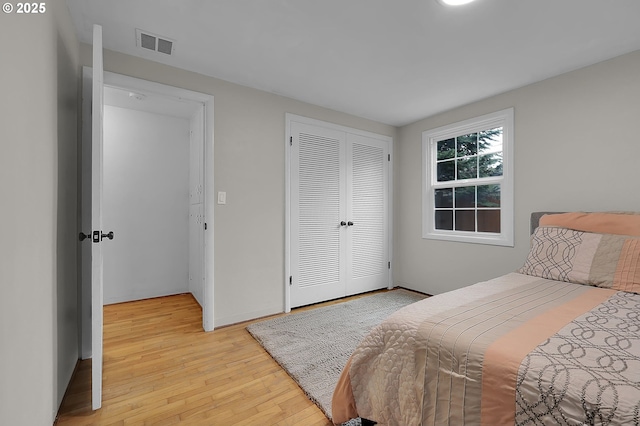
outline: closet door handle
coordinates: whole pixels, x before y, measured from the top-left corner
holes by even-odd
[[[347,223],[345,221],[341,221],[340,224],[340,226],[347,226]]]
[[[349,226],[353,226],[355,224],[351,221],[350,221],[346,224]]]

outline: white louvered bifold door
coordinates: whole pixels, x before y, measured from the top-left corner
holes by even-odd
[[[347,295],[355,294],[387,287],[389,283],[389,184],[389,142],[354,134],[347,134],[347,214],[349,226],[347,228]]]
[[[291,148],[291,281],[290,290],[291,306],[296,307],[342,297],[346,294],[346,254],[346,227],[339,224],[346,220],[345,189],[346,169],[345,164],[346,136],[344,132],[300,123],[291,122],[292,143]]]

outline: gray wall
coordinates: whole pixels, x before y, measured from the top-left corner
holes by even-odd
[[[224,81],[111,51],[105,50],[104,60],[105,70],[213,95],[215,107],[214,140],[214,169],[215,191],[227,191],[227,205],[216,205],[214,230],[215,242],[215,308],[215,327],[284,311],[284,281],[285,135],[285,113],[292,113],[390,136],[396,137],[396,128]],[[81,59],[84,65],[91,66],[90,46],[81,44]]]
[[[626,55],[515,90],[401,127],[396,168],[397,172],[396,213],[396,259],[395,284],[429,293],[436,294],[513,271],[522,265],[529,247],[529,216],[532,211],[565,211],[640,210],[638,187],[640,174],[640,50]],[[509,107],[515,107],[515,248],[510,248],[421,239],[421,132],[427,130]]]
[[[103,245],[104,304],[108,304],[188,292],[189,208],[189,125],[188,119],[104,105],[103,186],[103,222],[109,231],[113,231],[117,237]]]
[[[64,2],[47,2],[47,13],[40,15],[1,14],[0,20],[0,54],[3,64],[0,68],[0,234],[0,387],[0,409],[2,425],[44,425],[52,423],[78,358],[77,299],[77,124],[79,46]]]
[[[217,326],[281,311],[283,307],[284,217],[284,113],[288,112],[370,131],[394,137],[394,283],[398,285],[436,294],[515,270],[522,263],[528,249],[528,216],[534,210],[602,210],[615,209],[640,210],[640,200],[634,194],[634,179],[639,176],[633,156],[639,153],[640,145],[632,142],[639,104],[640,81],[635,76],[640,70],[640,53],[636,52],[478,102],[405,126],[400,129],[148,61],[109,51],[105,51],[105,70],[210,94],[215,97],[215,191],[227,191],[227,204],[215,208],[215,314]],[[421,135],[422,131],[510,107],[515,107],[515,248],[427,240],[421,239]],[[83,64],[90,65],[89,46],[80,45]]]

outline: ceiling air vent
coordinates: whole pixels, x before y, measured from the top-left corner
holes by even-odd
[[[174,46],[174,41],[166,37],[157,35],[149,32],[138,29],[136,29],[136,42],[138,47],[144,49],[169,55],[173,54]]]

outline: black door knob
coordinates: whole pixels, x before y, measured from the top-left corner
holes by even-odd
[[[341,221],[340,224],[341,226],[345,226],[348,224],[344,221]]]
[[[108,238],[109,240],[113,240],[114,236],[114,232],[112,231],[111,231],[106,234],[105,233],[101,233],[101,239]]]
[[[350,221],[346,224],[349,226],[353,226],[355,224],[351,221]]]

